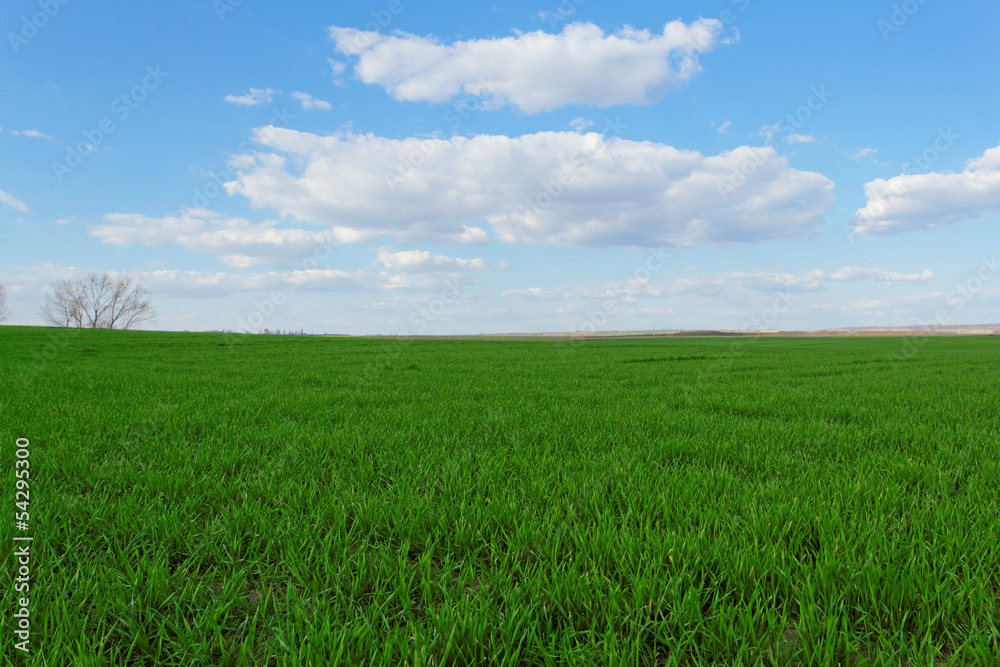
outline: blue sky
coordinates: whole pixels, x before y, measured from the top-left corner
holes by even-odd
[[[1000,280],[995,282],[1000,188],[999,4],[850,0],[834,3],[746,0],[596,3],[592,0],[434,4],[397,0],[348,3],[189,0],[155,4],[66,0],[12,0],[0,8],[0,283],[7,287],[12,324],[42,324],[39,310],[50,282],[94,271],[129,271],[148,287],[159,314],[155,329],[284,329],[361,334],[516,332],[761,326],[786,330],[868,325],[999,322]]]

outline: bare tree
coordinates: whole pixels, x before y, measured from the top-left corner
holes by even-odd
[[[4,286],[0,284],[0,322],[2,322],[9,318],[10,314],[10,311],[7,305],[6,298],[6,291]]]
[[[147,289],[127,274],[90,274],[72,281],[64,280],[56,281],[42,308],[41,314],[46,321],[56,326],[93,328],[126,329],[140,323],[155,320],[156,313],[150,302]]]
[[[126,274],[120,274],[112,279],[110,292],[108,296],[109,307],[106,312],[106,320],[109,328],[130,329],[133,325],[155,320],[157,315],[150,301],[148,292],[144,286],[136,282],[133,277]]]
[[[79,303],[85,328],[111,328],[105,326],[106,322],[105,315],[109,307],[108,298],[111,287],[112,277],[107,273],[101,275],[90,273],[82,279],[78,279],[77,284],[80,296]]]
[[[83,314],[82,309],[83,293],[77,281],[59,280],[52,284],[52,292],[46,295],[46,299],[41,309],[41,316],[47,322],[55,326],[66,327],[83,327]]]

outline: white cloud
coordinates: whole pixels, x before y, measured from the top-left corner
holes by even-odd
[[[934,274],[926,269],[920,274],[905,274],[886,271],[882,269],[848,266],[831,272],[824,270],[812,270],[800,275],[766,270],[759,270],[751,272],[733,272],[717,274],[685,276],[674,283],[674,287],[678,292],[720,293],[727,287],[757,291],[769,292],[783,290],[800,292],[822,290],[826,282],[855,282],[861,280],[870,279],[888,284],[923,282],[935,278]]]
[[[791,128],[781,123],[772,125],[762,126],[758,134],[765,137],[769,144],[773,141],[776,134],[783,134]],[[815,143],[816,139],[811,135],[804,135],[796,133],[791,133],[783,137],[783,142],[789,145],[800,143]]]
[[[570,120],[569,126],[576,132],[581,132],[585,129],[589,127],[594,125],[593,121],[580,117]]]
[[[51,140],[51,137],[37,130],[31,129],[20,131],[15,130],[11,132],[14,135],[18,135],[27,137],[31,138],[35,138],[47,140]]]
[[[682,295],[719,296],[726,294],[737,295],[747,291],[771,293],[781,291],[798,292],[817,291],[824,288],[824,283],[832,281],[852,282],[864,279],[872,279],[889,284],[908,282],[922,282],[933,278],[934,274],[927,270],[920,274],[900,274],[873,268],[845,267],[836,271],[815,270],[799,275],[766,270],[689,275],[652,284],[649,279],[634,279],[592,287],[529,288],[503,291],[502,297],[539,301],[569,301],[613,299],[622,302],[634,302],[636,297],[653,297]]]
[[[935,276],[928,268],[918,274],[906,274],[879,269],[848,266],[828,274],[820,271],[819,275],[827,279],[837,281],[854,281],[862,279],[872,279],[890,284],[921,282],[932,280]]]
[[[774,125],[762,126],[758,134],[766,138],[769,142],[773,139],[774,135],[781,131],[783,129],[781,124],[772,124]]]
[[[886,300],[860,300],[853,303],[851,307],[863,310],[878,309],[882,310],[890,308],[892,305],[890,301]]]
[[[717,133],[724,136],[728,134],[728,129],[731,125],[731,121],[726,121],[720,125],[717,129]]]
[[[498,265],[485,259],[469,259],[455,258],[418,250],[396,251],[385,248],[378,251],[377,256],[379,261],[390,270],[407,272],[418,271],[463,270],[480,270],[494,268],[507,268],[506,264],[502,263]]]
[[[593,23],[571,23],[556,35],[543,32],[517,33],[511,37],[467,40],[445,45],[432,38],[398,32],[391,36],[334,26],[328,31],[338,53],[358,58],[354,73],[365,83],[381,85],[398,100],[444,102],[461,95],[483,95],[498,103],[509,103],[529,113],[549,111],[567,104],[583,104],[604,107],[621,104],[648,104],[660,98],[665,90],[677,87],[700,72],[699,55],[731,41],[722,38],[723,24],[718,19],[699,19],[687,25],[677,20],[666,24],[661,35],[627,26],[609,36]]]
[[[968,220],[980,219],[1000,212],[1000,146],[986,150],[982,157],[969,161],[962,173],[932,173],[896,176],[890,179],[876,179],[864,185],[868,204],[857,211],[851,222],[851,228],[868,236],[886,235],[918,229],[928,229]]]
[[[0,190],[0,203],[14,210],[24,213],[30,213],[30,210],[25,203],[4,191]]]
[[[466,275],[454,272],[448,273],[440,273],[404,272],[397,274],[390,274],[383,272],[377,275],[381,281],[380,288],[387,290],[398,290],[418,293],[439,292],[447,285],[458,286],[475,284],[477,281],[471,279]]]
[[[360,292],[409,295],[398,299],[400,303],[427,295],[439,294],[443,287],[472,285],[477,282],[460,272],[396,273],[369,268],[353,270],[305,267],[297,267],[289,270],[237,272],[217,271],[160,269],[130,272],[138,282],[146,286],[155,297],[168,296],[208,298],[248,292],[290,291],[317,292]],[[15,278],[24,287],[39,293],[54,279],[71,279],[84,274],[87,269],[77,266],[62,266],[45,263],[32,267],[21,267],[23,273]],[[162,265],[162,262],[152,262],[149,267]]]
[[[328,62],[331,69],[331,82],[337,85],[341,85],[343,82],[343,74],[347,67],[348,63],[328,58]]]
[[[206,209],[190,209],[178,215],[153,218],[136,214],[109,214],[104,216],[106,223],[89,227],[89,234],[111,245],[124,246],[135,245],[160,246],[176,243],[191,251],[214,254],[225,264],[236,267],[245,267],[307,261],[318,253],[322,258],[338,244],[336,231],[328,229],[317,231],[278,228],[275,221],[254,224],[244,219],[228,218]]]
[[[606,300],[610,299],[620,303],[634,303],[637,296],[659,296],[663,294],[662,288],[652,284],[649,279],[641,279],[636,278],[614,283],[610,283],[597,287],[578,287],[574,288],[564,287],[545,289],[535,287],[524,289],[502,291],[501,296],[506,298],[523,299],[538,301],[557,300],[569,301],[590,300]]]
[[[348,271],[329,269],[310,269],[282,272],[233,273],[200,271],[160,270],[134,274],[152,293],[174,296],[211,297],[234,293],[293,289],[309,291],[366,291],[378,288],[377,281],[373,281],[371,276],[360,271]]]
[[[297,91],[292,93],[292,97],[299,101],[303,109],[308,110],[329,110],[332,108],[331,104],[325,101],[317,99],[306,93]]]
[[[227,102],[234,104],[245,106],[254,106],[271,102],[276,91],[270,88],[264,89],[259,89],[250,87],[249,93],[241,96],[231,95],[226,95],[223,99]]]
[[[786,143],[790,144],[803,143],[816,143],[815,137],[811,135],[805,135],[794,133],[785,138]]]
[[[864,310],[870,310],[874,309],[886,311],[891,310],[897,312],[908,312],[910,305],[927,301],[940,301],[945,297],[945,293],[938,291],[926,293],[894,297],[890,299],[864,300],[855,301],[852,305],[853,308]]]
[[[877,153],[877,150],[869,147],[860,149],[849,157],[850,160],[855,161],[859,161],[866,158],[875,163],[876,161],[873,156]]]
[[[710,157],[657,143],[607,139],[597,133],[545,132],[517,137],[486,135],[440,139],[391,139],[348,132],[326,137],[272,126],[256,131],[255,141],[276,151],[233,158],[239,176],[225,186],[229,194],[243,194],[254,208],[275,208],[282,216],[334,227],[341,242],[373,241],[390,234],[402,243],[429,241],[454,244],[486,243],[490,237],[480,225],[485,222],[499,241],[549,242],[585,246],[651,246],[809,237],[817,232],[824,212],[833,205],[832,182],[820,174],[795,170],[769,147],[742,147]],[[719,191],[750,161],[760,165],[743,186],[723,197]]]

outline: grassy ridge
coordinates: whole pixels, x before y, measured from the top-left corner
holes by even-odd
[[[928,339],[911,359],[900,359],[901,339],[702,339],[553,342],[493,341],[388,341],[337,338],[241,337],[237,346],[221,335],[85,331],[55,339],[44,329],[0,327],[0,442],[10,451],[17,436],[32,440],[33,647],[47,664],[383,664],[388,665],[535,664],[899,664],[905,655],[914,664],[990,664],[1000,659],[999,347],[993,339]],[[8,613],[3,652],[20,663],[12,647]],[[4,609],[14,609],[10,585],[3,587]],[[9,545],[13,527],[4,522],[0,535]]]

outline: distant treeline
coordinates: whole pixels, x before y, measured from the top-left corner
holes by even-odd
[[[257,332],[257,334],[268,335],[310,336],[337,336],[346,334],[314,333],[310,332],[308,333],[301,329],[297,331],[276,329],[272,330],[266,328]],[[246,333],[244,332],[239,332],[229,329],[224,330],[206,330],[201,333],[220,333],[225,334]],[[184,332],[192,332],[189,330],[184,330]]]

